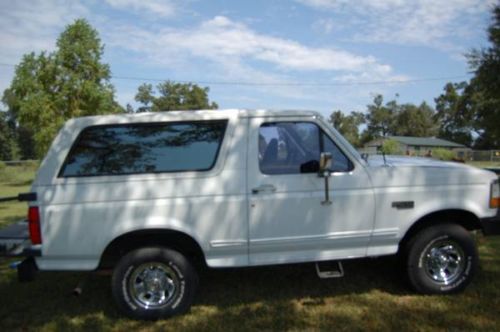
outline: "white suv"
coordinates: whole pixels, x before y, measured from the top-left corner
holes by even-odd
[[[478,265],[477,249],[469,231],[482,229],[485,234],[498,234],[500,230],[498,178],[494,173],[461,164],[440,162],[429,159],[373,156],[363,159],[349,143],[314,112],[280,111],[217,110],[213,111],[190,111],[85,117],[68,121],[55,139],[34,180],[29,211],[31,246],[28,251],[39,270],[82,270],[113,269],[112,290],[117,304],[129,316],[141,319],[154,319],[184,312],[190,307],[197,284],[197,269],[204,265],[212,268],[329,261],[400,253],[405,260],[410,283],[416,291],[424,293],[448,293],[460,291],[469,283]],[[318,268],[319,276],[337,275],[339,271],[322,271]]]

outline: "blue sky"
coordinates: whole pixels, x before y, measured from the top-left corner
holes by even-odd
[[[120,0],[90,1],[40,0],[12,1],[0,0],[0,91],[10,84],[14,69],[10,64],[17,64],[23,54],[32,51],[53,50],[58,34],[76,18],[85,17],[99,32],[105,47],[104,61],[110,64],[119,103],[136,105],[134,97],[138,86],[145,82],[158,83],[141,79],[192,81],[210,87],[210,98],[224,108],[312,109],[327,115],[333,110],[340,109],[345,112],[364,111],[375,94],[382,93],[388,101],[398,95],[398,101],[417,103],[424,101],[432,104],[447,81],[459,81],[469,78],[467,63],[463,55],[473,47],[486,46],[486,30],[489,23],[492,0],[266,0],[239,1],[165,0]]]

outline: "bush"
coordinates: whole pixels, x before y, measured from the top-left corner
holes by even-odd
[[[20,164],[21,165],[23,170],[30,171],[37,171],[40,165],[41,161],[35,160],[28,160],[30,161],[25,161]]]
[[[402,151],[398,142],[392,139],[388,139],[384,141],[381,147],[381,152],[388,155],[393,155],[402,154]]]
[[[433,158],[445,161],[450,161],[455,159],[456,158],[456,154],[453,151],[441,148],[437,148],[432,150],[432,156]]]

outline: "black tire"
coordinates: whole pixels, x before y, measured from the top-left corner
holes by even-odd
[[[475,242],[470,233],[464,228],[456,224],[440,224],[426,228],[415,234],[409,242],[406,250],[407,256],[407,264],[406,268],[409,281],[412,286],[417,292],[425,294],[447,294],[460,292],[471,282],[478,267],[478,256]]]
[[[195,294],[198,282],[197,272],[188,260],[180,253],[170,249],[159,247],[141,248],[130,252],[120,259],[113,272],[112,279],[112,291],[114,299],[120,310],[130,318],[144,320],[154,320],[184,313],[189,310]]]

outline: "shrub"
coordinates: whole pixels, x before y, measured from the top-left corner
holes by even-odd
[[[28,161],[23,161],[21,165],[23,170],[32,171],[37,171],[39,167],[41,162],[37,160],[30,160]]]
[[[445,161],[450,161],[454,159],[455,159],[456,155],[453,151],[441,148],[437,148],[432,150],[432,156],[433,158]]]
[[[381,152],[389,155],[393,155],[402,154],[402,151],[398,142],[392,139],[388,139],[384,141],[381,147]]]

